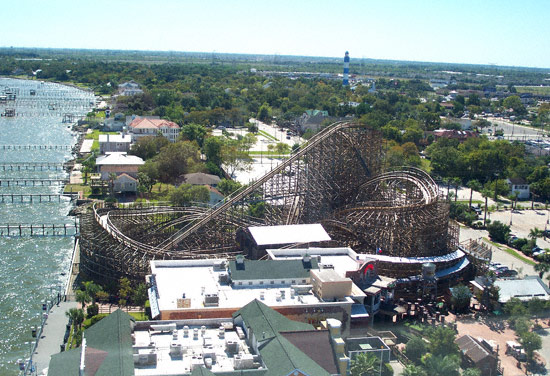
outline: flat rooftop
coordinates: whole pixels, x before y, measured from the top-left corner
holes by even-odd
[[[221,336],[219,327],[209,327],[191,326],[186,331],[183,325],[177,325],[175,331],[169,330],[164,331],[152,330],[134,330],[135,342],[133,349],[134,357],[144,354],[156,354],[156,363],[141,364],[134,362],[135,376],[178,375],[188,374],[197,366],[204,366],[211,361],[211,372],[230,372],[235,370],[235,358],[253,358],[252,350],[247,344],[243,336],[238,334],[232,327],[232,323],[226,323],[231,329],[225,330]]]
[[[260,246],[265,245],[292,244],[295,243],[309,243],[325,241],[331,241],[330,237],[321,224],[299,224],[295,225],[265,226],[253,226],[248,228],[256,244]]]
[[[499,287],[499,302],[504,303],[513,298],[517,298],[523,301],[528,301],[535,297],[544,300],[550,300],[550,291],[543,281],[537,276],[528,276],[523,279],[507,280],[498,280],[494,282],[494,285]]]
[[[283,249],[267,249],[268,257],[274,260],[286,260],[301,259],[305,253],[309,254],[312,258],[316,257],[319,265],[323,267],[333,267],[334,271],[344,278],[347,271],[357,271],[367,260],[372,260],[371,255],[362,254],[358,254],[350,248],[346,247],[337,247],[333,248],[305,248]]]
[[[181,309],[185,308],[196,309],[204,308],[205,294],[218,294],[218,305],[214,308],[240,308],[256,298],[270,307],[326,303],[315,296],[311,290],[311,285],[305,285],[303,280],[296,280],[294,284],[290,279],[286,284],[272,285],[254,285],[250,286],[246,284],[233,286],[220,282],[220,276],[228,274],[227,269],[218,267],[222,263],[228,266],[228,261],[224,259],[213,259],[209,260],[160,260],[151,262],[151,271],[155,278],[156,287],[159,294],[158,303],[158,310],[163,311]]]

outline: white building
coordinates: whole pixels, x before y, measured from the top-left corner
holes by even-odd
[[[522,200],[525,199],[529,199],[530,195],[530,192],[529,185],[524,179],[520,178],[508,178],[507,181],[510,187],[511,193],[513,195],[517,194],[518,199]]]
[[[131,135],[124,133],[118,134],[100,134],[99,137],[100,154],[104,154],[108,152],[128,152],[130,148],[132,141]]]

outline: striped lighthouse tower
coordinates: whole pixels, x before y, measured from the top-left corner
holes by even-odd
[[[348,86],[349,84],[349,63],[350,59],[348,50],[347,52],[346,50],[344,59],[343,78],[343,86]]]

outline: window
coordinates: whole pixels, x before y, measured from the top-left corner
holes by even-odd
[[[270,285],[271,283],[273,286],[274,282],[275,281],[270,281]]]
[[[250,281],[249,280],[248,285],[252,285],[253,283],[254,282]]]
[[[242,286],[242,282],[238,282],[238,285],[241,286]]]
[[[296,280],[292,280],[291,283],[294,284],[296,283]]]
[[[260,283],[258,284],[263,285],[264,283],[264,281],[260,281]]]
[[[285,284],[285,283],[284,279],[282,282],[281,280],[281,284]]]
[[[304,280],[303,278],[302,283],[305,284],[306,282],[305,278]]]

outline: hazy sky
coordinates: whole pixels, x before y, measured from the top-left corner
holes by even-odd
[[[200,0],[17,0],[3,6],[0,27],[0,46],[156,50],[321,56],[342,56],[349,49],[351,58],[366,58],[544,67],[550,67],[550,0],[544,0],[368,0],[346,1],[310,0]]]

